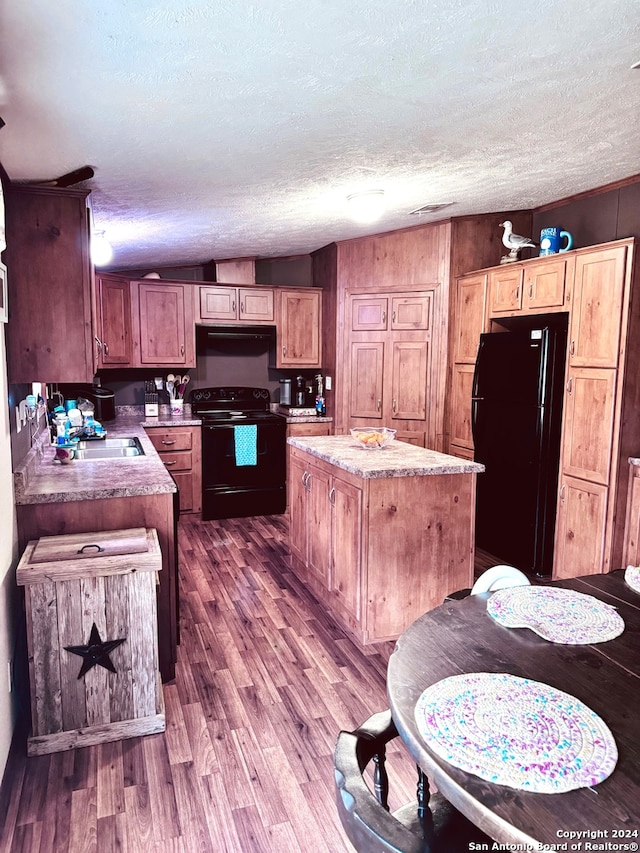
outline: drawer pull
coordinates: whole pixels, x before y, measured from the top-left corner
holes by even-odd
[[[177,464],[177,460],[165,460],[164,462],[165,466],[168,466]]]
[[[105,549],[97,544],[86,544],[76,552],[79,554],[83,554],[86,549],[96,548],[98,553],[103,552]]]
[[[169,446],[176,444],[176,440],[163,440],[160,442],[164,445]]]

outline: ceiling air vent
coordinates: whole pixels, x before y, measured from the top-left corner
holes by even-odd
[[[438,204],[428,204],[418,208],[410,211],[409,215],[424,215],[434,213],[439,211],[452,205],[454,203],[442,203]]]

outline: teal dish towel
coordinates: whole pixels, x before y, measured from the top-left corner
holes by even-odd
[[[257,424],[234,425],[235,462],[237,466],[253,466],[257,465]]]

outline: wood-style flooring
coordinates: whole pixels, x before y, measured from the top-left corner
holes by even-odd
[[[179,529],[181,608],[181,642],[175,682],[164,685],[167,727],[165,733],[27,759],[24,738],[15,738],[0,795],[0,853],[99,853],[153,851],[236,853],[323,853],[352,851],[340,825],[334,803],[332,753],[339,730],[354,728],[372,713],[386,707],[385,674],[392,643],[361,648],[306,591],[289,570],[286,516],[205,522],[183,515]],[[416,770],[397,740],[389,758],[393,808],[415,797]]]

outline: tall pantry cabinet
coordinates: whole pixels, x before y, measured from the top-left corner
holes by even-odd
[[[323,289],[323,364],[326,374],[334,379],[333,389],[327,394],[328,412],[334,419],[334,432],[341,435],[353,426],[373,424],[395,428],[399,439],[440,451],[444,450],[445,395],[449,354],[450,280],[468,270],[497,263],[502,252],[500,223],[508,217],[521,233],[528,233],[531,215],[516,211],[457,218],[332,244],[312,254],[314,284]]]
[[[474,453],[471,429],[471,384],[480,330],[498,332],[523,318],[562,311],[568,314],[569,330],[566,362],[553,576],[559,578],[611,571],[623,567],[623,540],[626,509],[628,458],[637,454],[640,447],[640,374],[637,368],[639,352],[637,340],[640,329],[640,297],[638,293],[638,265],[634,263],[634,240],[628,239],[510,265],[506,271],[501,268],[483,270],[459,277],[454,286],[459,312],[452,331],[454,352],[448,407],[448,452],[468,458]]]

